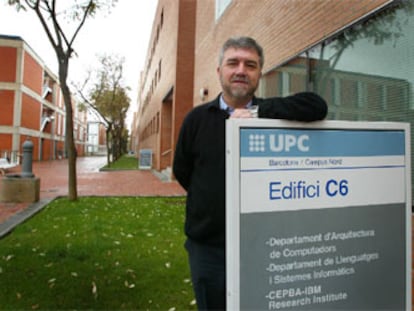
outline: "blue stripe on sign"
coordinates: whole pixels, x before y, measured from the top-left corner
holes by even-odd
[[[380,156],[405,155],[405,136],[403,130],[320,130],[307,129],[305,130],[291,129],[272,129],[242,128],[240,131],[240,157],[263,157],[286,156],[304,157],[315,156]]]

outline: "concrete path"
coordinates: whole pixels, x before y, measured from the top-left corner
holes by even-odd
[[[180,196],[185,195],[185,191],[181,187],[176,181],[165,182],[160,179],[151,170],[131,170],[109,171],[99,171],[106,163],[106,157],[81,157],[77,159],[77,182],[78,196]],[[17,225],[40,210],[52,200],[59,197],[68,195],[68,164],[67,160],[57,160],[55,161],[33,162],[33,172],[35,176],[40,178],[40,201],[34,204],[18,203],[0,203],[0,238],[9,232]],[[20,167],[16,167],[8,172],[13,173],[22,171]]]

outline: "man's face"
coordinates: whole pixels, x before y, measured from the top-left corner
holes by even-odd
[[[231,105],[235,105],[235,108],[241,108],[242,105],[246,105],[253,95],[258,85],[261,75],[261,71],[259,55],[257,53],[254,49],[230,48],[225,51],[222,62],[217,70],[223,91],[223,95],[226,102]]]

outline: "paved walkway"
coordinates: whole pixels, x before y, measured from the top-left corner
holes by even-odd
[[[77,184],[78,196],[176,196],[185,195],[185,192],[176,181],[169,182],[163,181],[155,175],[152,171],[146,170],[137,170],[99,171],[106,163],[106,157],[81,157],[77,159]],[[34,204],[20,203],[0,203],[0,238],[11,230],[17,225],[41,209],[56,197],[68,195],[68,164],[67,160],[57,160],[55,161],[33,162],[33,172],[35,176],[40,178],[40,201]],[[19,166],[7,172],[13,173],[22,171]]]

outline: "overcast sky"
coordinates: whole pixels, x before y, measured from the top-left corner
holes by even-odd
[[[100,11],[96,17],[87,20],[75,42],[74,48],[78,56],[71,59],[69,81],[82,81],[87,68],[96,61],[98,54],[115,54],[125,57],[125,79],[127,86],[131,87],[131,108],[136,109],[137,87],[139,74],[143,69],[152,25],[158,0],[120,0],[109,14]],[[13,35],[22,37],[56,75],[58,74],[56,57],[53,50],[37,17],[33,11],[23,11],[17,12],[14,7],[7,6],[5,0],[0,2],[0,35]]]

